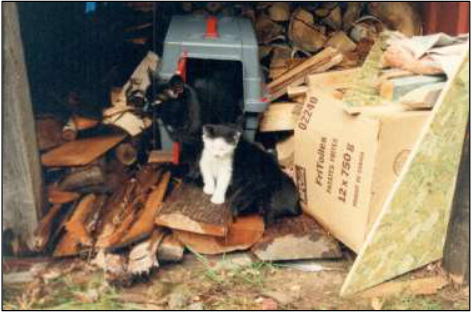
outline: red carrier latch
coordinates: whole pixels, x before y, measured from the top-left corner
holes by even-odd
[[[208,38],[217,38],[219,37],[217,27],[217,18],[214,16],[209,16],[207,19],[207,25],[205,37]]]

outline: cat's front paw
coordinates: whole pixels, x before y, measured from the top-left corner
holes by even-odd
[[[214,186],[207,184],[205,185],[204,186],[203,191],[204,193],[209,195],[213,195],[214,191]]]
[[[211,198],[211,202],[215,204],[222,204],[226,201],[225,200],[224,196],[219,196],[218,194],[214,194]]]

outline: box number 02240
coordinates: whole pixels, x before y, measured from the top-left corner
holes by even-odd
[[[319,100],[315,97],[310,97],[308,102],[305,106],[301,114],[298,124],[299,129],[304,130],[308,129],[307,128],[308,123],[309,123],[313,113],[313,109],[315,108],[318,101]]]

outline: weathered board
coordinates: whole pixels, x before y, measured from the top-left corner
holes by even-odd
[[[469,61],[468,51],[456,73],[448,83],[434,108],[431,118],[424,127],[417,143],[401,172],[400,176],[386,200],[381,211],[341,289],[341,295],[349,295],[424,265],[442,257],[444,244],[454,191],[457,173],[469,110]]]
[[[210,202],[210,196],[203,193],[203,190],[191,184],[184,183],[173,191],[160,210],[155,221],[159,225],[195,233],[219,236],[226,236],[232,218],[230,209],[227,204],[217,205]]]
[[[3,216],[2,220],[3,230],[10,229],[25,242],[31,237],[41,215],[42,189],[41,171],[35,133],[33,113],[30,96],[28,80],[25,63],[16,3],[10,2],[2,4],[3,29],[4,33],[2,49],[3,53],[3,85],[2,105],[4,110],[2,115],[3,125],[2,142],[4,147],[2,164],[4,169],[2,173],[3,183]]]

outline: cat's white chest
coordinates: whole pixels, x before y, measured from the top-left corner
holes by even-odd
[[[222,174],[227,174],[232,172],[232,158],[230,157],[219,158],[213,157],[210,155],[205,155],[205,153],[204,153],[201,160],[201,164],[202,166],[207,172],[210,175],[216,180],[218,176]]]

